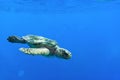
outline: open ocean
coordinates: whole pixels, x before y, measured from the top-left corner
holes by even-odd
[[[0,42],[0,46],[1,44],[0,51],[0,80],[120,80],[120,0],[0,0]],[[32,34],[46,37],[57,41],[60,47],[68,49],[72,54],[72,58],[67,60],[66,59],[62,59],[55,57],[46,57],[37,55],[35,56],[25,54],[19,51],[19,47],[28,47],[28,44],[21,44],[9,43],[7,40],[8,36],[14,35],[19,36],[24,36],[28,34]]]

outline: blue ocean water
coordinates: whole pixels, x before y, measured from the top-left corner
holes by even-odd
[[[0,64],[0,80],[120,80],[120,1],[116,0],[0,0],[0,29],[1,35]],[[72,58],[68,60],[58,58],[54,57],[50,58],[47,58],[43,56],[34,56],[26,55],[18,50],[21,47],[28,47],[27,45],[19,44],[12,44],[7,41],[7,37],[11,35],[23,36],[28,34],[33,34],[43,36],[57,41],[61,47],[68,49],[72,54]]]

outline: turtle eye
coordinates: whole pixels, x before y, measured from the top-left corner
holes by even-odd
[[[64,50],[63,53],[65,56],[69,56],[68,55]]]
[[[63,55],[65,58],[69,57],[69,54],[65,51],[63,51]]]

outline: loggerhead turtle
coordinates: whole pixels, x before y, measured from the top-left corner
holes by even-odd
[[[21,38],[17,36],[10,36],[6,39],[10,42],[13,43],[17,43],[28,44],[30,48],[20,48],[19,50],[24,53],[34,55],[50,56],[54,56],[65,59],[70,59],[72,57],[71,52],[70,53],[67,49],[61,48],[59,47],[56,41],[40,36],[34,35],[27,35],[25,36],[24,36]]]

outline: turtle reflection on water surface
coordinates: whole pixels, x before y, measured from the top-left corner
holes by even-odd
[[[20,48],[19,50],[24,53],[34,55],[50,56],[54,56],[65,59],[70,59],[72,57],[71,52],[70,53],[67,49],[61,48],[59,47],[56,41],[40,36],[34,35],[27,35],[22,37],[14,36],[10,36],[6,39],[10,42],[13,43],[17,43],[28,44],[30,48]]]

